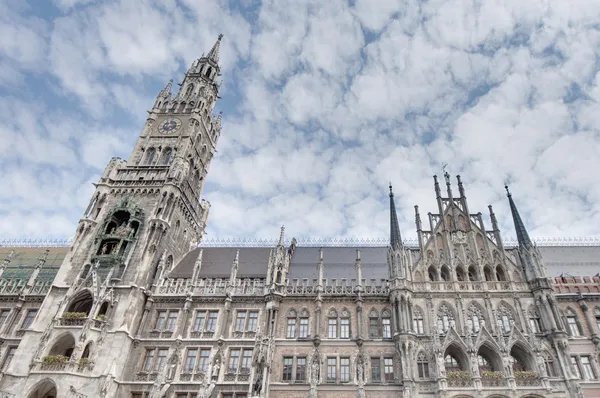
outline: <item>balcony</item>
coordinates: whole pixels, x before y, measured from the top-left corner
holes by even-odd
[[[51,355],[42,358],[42,360],[35,363],[35,369],[40,371],[57,372],[61,372],[65,371],[82,373],[87,370],[92,370],[95,364],[86,358],[82,358],[78,361],[72,360],[65,356],[59,355]]]
[[[542,385],[541,381],[536,372],[526,371],[521,371],[519,372],[515,372],[515,382],[518,387],[537,387]]]
[[[481,382],[482,386],[487,387],[505,387],[508,385],[507,380],[502,372],[489,371],[487,372],[481,372]]]
[[[449,387],[457,387],[461,388],[466,387],[473,387],[472,375],[470,372],[462,371],[456,371],[454,372],[447,372],[447,382]]]

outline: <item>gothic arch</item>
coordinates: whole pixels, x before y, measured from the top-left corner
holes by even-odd
[[[522,342],[518,341],[511,346],[510,355],[514,358],[513,369],[516,370],[522,370],[518,367],[523,367],[522,371],[523,370],[528,371],[535,369],[535,363],[533,356],[528,348]]]
[[[496,312],[496,323],[499,329],[507,333],[511,330],[513,324],[518,327],[519,325],[518,318],[516,317],[516,313],[511,305],[509,305],[506,301],[502,300],[498,305]]]
[[[48,352],[48,356],[64,356],[70,359],[71,356],[76,344],[74,336],[70,332],[66,332],[56,338],[51,346],[50,350]]]
[[[169,165],[171,161],[172,153],[172,149],[169,147],[167,147],[163,149],[159,163],[161,165]]]
[[[456,361],[456,364],[459,369],[448,369],[448,365],[446,368],[446,371],[462,370],[468,370],[469,359],[464,349],[454,342],[452,342],[445,348],[444,353],[444,361],[446,365],[450,363],[449,358],[450,357]]]
[[[476,266],[474,265],[470,265],[467,272],[469,281],[477,281],[480,279],[479,276],[479,272]]]
[[[495,274],[496,276],[496,280],[501,281],[508,281],[507,274],[504,269],[501,265],[497,265]]]
[[[489,363],[490,369],[492,371],[503,371],[503,364],[502,359],[496,348],[492,346],[489,342],[483,342],[478,349],[477,353],[478,357],[481,356],[486,359]],[[478,363],[480,367],[483,364]],[[479,363],[479,357],[478,360]]]
[[[484,268],[484,277],[486,281],[494,281],[495,275],[492,269],[489,265],[486,265]]]
[[[431,281],[436,281],[438,280],[436,268],[432,265],[428,268],[428,280]]]
[[[94,299],[92,294],[89,289],[82,289],[74,296],[70,303],[65,312],[78,313],[84,313],[89,316],[91,310],[93,306]]]
[[[467,279],[465,279],[465,274],[464,268],[460,265],[456,267],[456,277],[457,281],[463,282]]]
[[[437,328],[437,333],[444,333],[448,331],[451,327],[456,329],[456,312],[451,304],[443,300],[438,307],[436,312]]]
[[[147,150],[146,151],[144,159],[144,165],[151,165],[155,162],[154,161],[156,154],[156,149],[153,147],[151,147]]]
[[[58,396],[56,383],[50,378],[45,378],[37,383],[31,388],[27,398],[54,398]]]
[[[422,309],[417,305],[413,305],[413,328],[415,333],[420,334],[426,334],[425,331],[427,326],[426,323],[426,317],[424,317],[424,313]]]
[[[452,279],[450,271],[448,266],[444,264],[441,268],[440,271],[440,279],[443,281],[452,281]]]
[[[81,358],[84,358],[89,359],[90,355],[92,351],[93,345],[93,341],[89,341],[86,345],[82,353]]]
[[[471,301],[466,308],[468,308],[466,312],[467,316],[466,322],[467,330],[476,333],[480,330],[482,321],[488,330],[490,326],[486,311],[482,305],[475,301]]]
[[[187,86],[187,87],[185,95],[186,97],[192,95],[194,90],[194,84],[192,83]]]

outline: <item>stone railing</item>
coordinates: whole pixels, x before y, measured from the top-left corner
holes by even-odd
[[[416,291],[482,291],[480,292],[489,291],[525,291],[529,289],[527,283],[522,282],[494,281],[480,281],[464,282],[448,281],[446,282],[427,282],[415,283],[414,287]]]
[[[449,387],[473,387],[473,382],[472,375],[470,372],[460,371],[454,372],[447,372],[447,382]]]
[[[481,376],[481,382],[482,386],[487,387],[504,387],[508,385],[507,379],[504,376],[502,372],[483,372]]]
[[[55,372],[65,372],[65,371],[82,373],[88,370],[93,370],[94,366],[93,362],[83,359],[79,361],[69,360],[59,360],[47,361],[43,360],[34,362],[34,370],[40,371]],[[63,359],[67,359],[66,357]]]
[[[541,381],[539,377],[533,372],[515,372],[515,381],[517,386],[522,387],[526,387],[530,386],[534,387],[541,386]]]
[[[84,325],[88,320],[87,316],[84,318],[58,318],[58,326],[62,326],[79,327],[84,326]]]

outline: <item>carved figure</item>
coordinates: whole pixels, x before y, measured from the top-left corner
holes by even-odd
[[[215,363],[213,366],[212,373],[212,377],[213,379],[217,379],[219,375],[220,367],[220,361],[217,356],[217,360],[216,358]]]
[[[320,368],[319,359],[315,358],[312,363],[311,368],[311,382],[317,385],[320,379]]]
[[[257,370],[257,374],[256,379],[253,386],[253,392],[255,395],[259,395],[262,389],[262,379],[263,369],[261,364]]]
[[[438,370],[439,377],[444,378],[446,377],[446,373],[444,360],[443,355],[441,352],[439,352],[436,357],[437,366]]]
[[[101,252],[103,254],[109,254],[109,250],[108,245],[106,242],[102,247]]]

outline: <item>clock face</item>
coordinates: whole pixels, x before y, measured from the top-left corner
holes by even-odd
[[[176,132],[181,126],[181,122],[179,119],[175,118],[170,118],[172,119],[167,119],[161,122],[158,127],[158,131],[163,134],[168,134]]]

